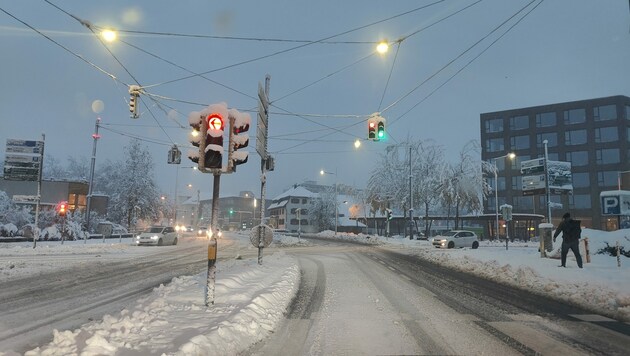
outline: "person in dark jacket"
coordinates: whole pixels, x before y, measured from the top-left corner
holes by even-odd
[[[581,229],[579,220],[573,220],[568,212],[563,215],[563,219],[557,228],[553,236],[553,241],[555,242],[557,236],[562,232],[562,236],[563,240],[561,248],[561,265],[558,267],[566,267],[566,260],[569,249],[573,251],[579,268],[583,268],[582,259],[579,250],[579,241],[581,237]]]

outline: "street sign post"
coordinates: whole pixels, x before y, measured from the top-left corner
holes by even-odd
[[[539,173],[543,173],[544,171],[544,158],[538,158],[540,159],[535,159],[521,162],[521,174],[523,175],[527,175]]]
[[[267,159],[267,146],[268,124],[268,107],[269,105],[267,97],[263,88],[259,82],[258,89],[258,95],[259,99],[258,104],[257,127],[256,146],[256,150],[262,159]]]
[[[39,173],[41,168],[42,156],[44,145],[43,141],[11,139],[7,139],[6,144],[6,153],[4,165],[4,180],[37,181],[39,177]]]

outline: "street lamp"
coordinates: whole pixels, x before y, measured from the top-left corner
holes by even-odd
[[[330,172],[328,172],[322,169],[320,172],[320,175],[331,174],[335,175],[335,235],[337,234],[338,228],[338,205],[337,201],[338,197],[337,184],[337,170],[336,168],[334,173]]]
[[[508,153],[508,154],[494,158],[494,173],[495,183],[494,181],[495,189],[495,208],[496,226],[495,224],[496,229],[495,233],[497,237],[498,240],[499,236],[499,222],[498,199],[498,173],[497,160],[503,158],[508,158],[513,159],[517,156],[513,153]]]

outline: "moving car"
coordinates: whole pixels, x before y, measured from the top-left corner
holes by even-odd
[[[455,248],[470,247],[474,249],[478,249],[479,243],[477,237],[475,233],[471,231],[461,230],[453,230],[432,238],[432,244],[437,248]]]
[[[176,245],[178,240],[177,235],[173,227],[154,226],[144,231],[135,237],[134,241],[136,245],[155,245],[159,246],[166,245]]]
[[[199,227],[197,231],[197,236],[200,237],[207,237],[209,231],[207,227]]]

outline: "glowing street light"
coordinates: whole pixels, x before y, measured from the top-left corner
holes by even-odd
[[[378,44],[376,48],[376,49],[379,54],[383,54],[387,53],[389,48],[389,44],[385,41],[383,41],[379,43]]]
[[[101,32],[101,35],[106,42],[112,42],[116,40],[117,38],[117,32],[113,30],[109,29],[106,29]]]
[[[354,147],[358,149],[361,145],[361,143],[359,139],[357,139],[354,143]]]

